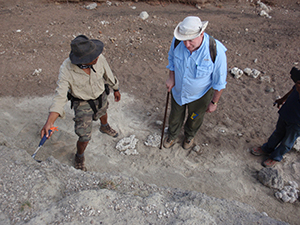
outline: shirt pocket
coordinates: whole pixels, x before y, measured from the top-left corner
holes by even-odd
[[[202,78],[207,77],[211,75],[213,71],[213,65],[209,62],[204,62],[202,63],[200,64],[202,65],[198,65],[196,69],[196,73],[195,78]]]

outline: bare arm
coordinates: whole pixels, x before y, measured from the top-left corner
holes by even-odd
[[[221,96],[224,89],[223,89],[219,91],[215,90],[214,95],[212,99],[212,102],[210,102],[206,111],[207,112],[212,113],[210,112],[214,112],[217,108],[217,104]],[[216,104],[211,103],[213,102]]]
[[[166,82],[166,86],[168,90],[169,93],[171,90],[175,85],[175,72],[170,70],[169,73],[169,77]]]
[[[280,108],[283,103],[284,105],[284,103],[287,99],[290,94],[292,93],[293,89],[293,88],[281,98],[277,99],[274,104],[274,107],[277,103],[277,107]]]

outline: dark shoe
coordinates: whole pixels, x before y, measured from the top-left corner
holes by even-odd
[[[106,125],[108,126],[104,126],[100,125],[100,132],[105,133],[115,138],[116,136],[117,138],[118,134],[115,130],[111,128],[109,124]]]
[[[83,157],[78,157],[76,153],[75,155],[75,169],[79,169],[85,172],[87,171],[87,169],[84,164],[85,159],[84,155]]]
[[[266,154],[262,149],[261,147],[255,147],[251,149],[251,153],[256,156],[266,155]]]
[[[175,144],[175,140],[176,139],[172,140],[168,137],[167,136],[164,140],[163,144],[164,148],[168,148],[167,149],[171,147]]]
[[[194,142],[194,138],[190,139],[185,138],[183,144],[183,148],[187,150],[191,148]]]
[[[276,161],[272,159],[268,159],[266,160],[261,164],[265,167],[272,167],[279,161]]]

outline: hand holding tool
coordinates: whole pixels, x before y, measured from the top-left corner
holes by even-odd
[[[37,153],[44,143],[46,142],[47,138],[46,133],[41,140],[38,147],[33,154],[32,157],[34,159],[38,162],[39,162],[40,164],[41,160],[36,160],[35,157]],[[52,131],[58,131],[57,127],[52,127],[48,130],[48,134],[50,135]]]

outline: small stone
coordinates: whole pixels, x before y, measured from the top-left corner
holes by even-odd
[[[298,182],[292,181],[287,182],[292,186],[292,187],[297,188],[299,187],[297,183]]]
[[[289,196],[285,195],[282,196],[282,201],[285,202],[285,203],[290,201],[291,199]]]
[[[160,125],[158,126],[163,125],[163,122],[159,120],[157,120],[156,123],[155,121],[156,125]]]
[[[273,93],[275,91],[274,88],[270,87],[268,87],[264,90],[268,93]]]
[[[261,72],[255,69],[253,69],[250,75],[251,77],[256,78],[260,75]]]
[[[261,76],[260,79],[261,81],[265,81],[269,83],[271,82],[271,78],[268,76]]]
[[[277,192],[274,194],[277,199],[281,199],[282,197],[282,193],[278,191],[279,192]]]
[[[90,4],[84,7],[87,9],[91,10],[96,8],[97,7],[97,3],[94,3]]]
[[[39,69],[35,69],[33,73],[32,72],[32,76],[36,76],[37,75],[38,76],[42,71],[42,70],[40,67]]]
[[[250,76],[252,71],[250,68],[246,68],[242,71],[247,75]]]
[[[139,17],[144,20],[146,20],[149,16],[149,14],[145,11],[144,11],[140,13]]]
[[[193,152],[194,150],[195,152],[199,153],[201,149],[199,145],[195,145],[193,148]]]

